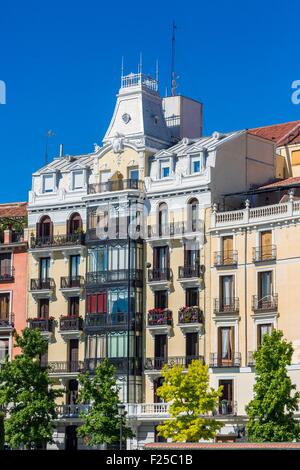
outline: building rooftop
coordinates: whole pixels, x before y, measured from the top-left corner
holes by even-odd
[[[251,134],[273,141],[279,146],[293,143],[293,144],[300,143],[300,120],[295,121],[278,124],[256,128],[250,129],[247,131]]]
[[[23,217],[27,216],[27,202],[18,202],[14,203],[10,203],[0,204],[0,217],[6,217],[10,218],[17,217]]]
[[[292,186],[300,184],[300,177],[292,177],[282,180],[276,181],[260,187],[257,189],[263,189],[281,187]]]

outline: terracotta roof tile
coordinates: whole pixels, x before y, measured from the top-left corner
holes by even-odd
[[[268,188],[285,186],[289,186],[297,184],[300,184],[300,177],[292,177],[282,180],[276,181],[260,187],[259,189],[264,189]]]
[[[23,217],[27,216],[27,202],[18,202],[16,203],[12,203],[0,204],[0,217]]]
[[[248,133],[259,136],[266,139],[274,141],[278,146],[287,143],[294,143],[292,144],[300,143],[300,120],[284,123],[267,126],[257,128],[249,129]]]

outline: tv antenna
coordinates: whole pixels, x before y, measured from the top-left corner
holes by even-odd
[[[171,63],[171,96],[176,96],[177,84],[177,76],[175,70],[175,32],[177,28],[177,27],[174,20],[172,24],[172,44]]]

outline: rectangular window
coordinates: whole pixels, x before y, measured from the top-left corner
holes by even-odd
[[[262,308],[264,303],[267,303],[271,301],[270,296],[272,296],[273,292],[273,286],[272,271],[266,271],[262,272],[258,272],[258,300],[260,303]]]
[[[234,278],[231,274],[227,276],[221,276],[220,279],[220,306],[223,310],[230,309],[231,309],[234,304]]]
[[[234,405],[233,398],[233,380],[219,380],[219,386],[223,386],[222,395],[220,398],[219,403],[219,413],[223,415],[229,414],[233,412],[233,403]]]
[[[79,314],[79,297],[70,297],[69,300],[69,315],[72,316],[78,316]]]
[[[166,162],[161,162],[160,167],[160,177],[163,178],[169,177],[170,173],[170,165],[169,161],[164,161]]]
[[[167,246],[163,247],[157,247],[153,248],[153,268],[156,269],[162,269],[160,270],[167,269],[169,266],[169,248],[170,247]]]
[[[155,300],[155,308],[158,308],[163,309],[168,308],[168,290],[158,290],[154,292]]]
[[[41,258],[40,261],[40,280],[43,281],[47,280],[49,279],[50,265],[50,259],[49,257],[47,258]]]
[[[54,175],[50,174],[51,175],[43,175],[43,193],[49,193],[54,191]]]
[[[198,358],[199,352],[199,334],[195,332],[196,333],[186,333],[186,351],[187,361],[189,362],[194,359]]]
[[[42,319],[48,319],[49,317],[49,299],[40,299],[38,305],[38,317]]]
[[[139,170],[135,168],[136,169],[130,169],[129,172],[129,179],[133,180],[138,181],[139,177]]]
[[[260,232],[260,258],[262,261],[272,259],[272,232],[273,231],[269,230],[268,231],[264,231]]]
[[[155,346],[154,344],[155,359],[167,359],[167,335],[155,335]]]
[[[82,189],[84,185],[84,174],[82,170],[78,171],[74,171],[73,174],[73,190],[80,189]]]
[[[0,338],[0,363],[4,362],[9,355],[9,339],[5,338]]]
[[[196,155],[191,157],[191,174],[195,173],[199,173],[201,171],[200,156],[198,155]]]
[[[4,277],[10,276],[12,275],[12,271],[11,267],[12,261],[12,254],[10,253],[1,253],[0,256],[0,276],[6,278]]]
[[[300,165],[300,150],[294,150],[296,151],[292,151],[292,165]]]
[[[225,236],[223,237],[222,238],[222,252],[223,264],[225,265],[229,264],[229,265],[233,264],[233,236]]]
[[[197,288],[186,288],[186,306],[189,307],[198,306],[199,304],[199,289]]]
[[[7,320],[9,319],[10,307],[10,294],[8,293],[0,293],[0,321],[3,320]]]
[[[87,313],[91,314],[96,313],[104,314],[107,313],[107,293],[105,292],[100,292],[102,293],[87,295]]]
[[[71,278],[75,278],[80,275],[79,274],[80,259],[80,255],[74,255],[70,256],[70,276]]]
[[[234,327],[218,327],[218,362],[221,362],[221,365],[231,365],[233,360],[234,344]]]
[[[199,250],[197,249],[187,249],[185,245],[184,256],[184,264],[186,267],[190,267],[195,268],[199,265]]]
[[[262,344],[264,336],[267,334],[271,335],[273,327],[273,324],[259,324],[257,327],[257,347],[258,347]]]

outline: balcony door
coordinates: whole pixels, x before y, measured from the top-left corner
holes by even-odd
[[[268,324],[259,324],[257,327],[257,347],[259,348],[261,345],[263,341],[264,336],[267,334],[269,334],[269,336],[272,332],[273,326],[274,325],[270,323]]]
[[[220,397],[219,406],[219,410],[220,414],[226,415],[227,414],[231,414],[233,411],[233,402],[234,398],[233,393],[233,380],[219,380],[219,386],[223,386],[222,396]]]
[[[155,379],[153,385],[153,392],[154,392],[153,396],[154,400],[153,399],[154,403],[163,403],[164,401],[161,397],[157,395],[157,389],[162,386],[163,382],[163,378],[162,377],[158,377],[160,378]]]
[[[218,327],[218,362],[220,366],[228,366],[232,365],[234,356],[234,327]]]
[[[73,405],[77,404],[78,394],[78,381],[74,379],[73,379],[68,382],[66,398],[66,404],[71,405]]]
[[[192,333],[188,333],[184,336],[186,336],[186,366],[188,366],[190,362],[194,359],[197,359],[199,356],[199,335],[196,331]]]
[[[0,256],[0,276],[6,278],[4,277],[8,277],[12,275],[12,271],[11,267],[12,261],[12,257],[11,253],[1,253]]]
[[[39,300],[38,309],[38,315],[40,319],[48,319],[49,317],[49,299],[41,299]]]
[[[199,290],[196,286],[196,288],[186,288],[186,307],[190,307],[199,306]]]
[[[223,264],[225,265],[229,264],[229,265],[233,263],[233,237],[231,236],[226,236],[222,237],[222,250]]]
[[[9,339],[7,338],[1,338],[0,336],[0,364],[4,362],[9,355]]]
[[[156,335],[155,338],[154,352],[155,358],[155,368],[160,369],[167,360],[168,355],[167,350],[167,335]]]
[[[197,249],[192,249],[190,250],[185,247],[184,254],[184,263],[185,267],[189,267],[196,268],[199,264],[199,250]]]
[[[268,230],[270,231],[264,231],[260,233],[260,241],[261,259],[262,261],[266,260],[271,259],[272,255],[272,231]]]
[[[169,249],[168,245],[163,247],[155,247],[153,250],[153,268],[155,269],[162,270],[166,270],[169,266]]]
[[[10,294],[8,293],[0,293],[0,323],[1,325],[1,321],[6,321],[9,319],[10,307]]]
[[[230,275],[225,275],[227,276],[221,276],[220,279],[220,306],[224,311],[229,310],[231,310],[234,303],[234,276]]]
[[[78,370],[79,347],[79,343],[78,339],[70,339],[69,346],[69,357],[70,369],[69,367],[70,372],[77,372]]]
[[[48,257],[46,258],[41,258],[40,261],[40,281],[46,281],[49,279],[50,267],[50,258]]]
[[[70,297],[69,300],[69,315],[72,316],[78,317],[79,315],[79,297]]]
[[[258,304],[259,308],[264,308],[269,306],[272,301],[273,289],[273,275],[272,271],[265,271],[263,272],[259,272],[258,275]]]
[[[71,282],[76,280],[76,277],[77,279],[79,275],[80,261],[80,255],[74,255],[70,256],[70,272]]]

